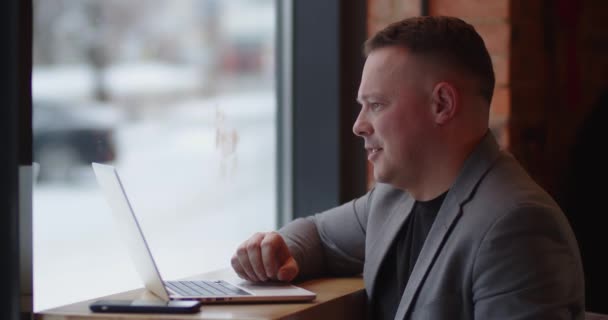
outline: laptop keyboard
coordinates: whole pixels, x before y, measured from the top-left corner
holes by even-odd
[[[251,294],[228,283],[224,281],[206,281],[199,280],[195,281],[169,281],[165,283],[168,288],[182,296],[199,296],[203,297],[210,296],[220,296],[251,295]]]

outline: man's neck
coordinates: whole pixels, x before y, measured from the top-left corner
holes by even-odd
[[[473,151],[483,139],[484,134],[457,144],[448,144],[433,153],[433,158],[425,162],[425,167],[420,171],[424,173],[419,176],[419,181],[418,185],[406,189],[417,201],[427,201],[435,198],[450,189],[458,177],[466,161]],[[450,145],[455,146],[459,147],[450,147]]]

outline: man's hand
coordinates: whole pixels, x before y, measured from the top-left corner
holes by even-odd
[[[290,253],[288,248],[284,240],[280,234],[276,232],[269,232],[267,233],[256,233],[246,241],[240,245],[231,260],[232,267],[241,278],[256,282],[273,280],[286,281],[291,281],[297,276],[299,269],[297,263]]]

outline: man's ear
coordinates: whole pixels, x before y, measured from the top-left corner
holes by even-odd
[[[445,124],[451,120],[457,113],[460,107],[459,93],[453,85],[447,82],[440,82],[435,85],[432,95],[432,111],[435,118],[435,122],[440,126]]]

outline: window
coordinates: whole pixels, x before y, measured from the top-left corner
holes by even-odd
[[[33,193],[35,311],[142,286],[114,224],[109,207],[95,181],[90,162],[110,163],[117,167],[163,277],[174,279],[228,266],[231,254],[239,243],[252,232],[276,228],[276,158],[275,39],[276,3],[272,0],[130,0],[104,0],[84,1],[62,0],[34,0],[33,159],[41,165]]]

